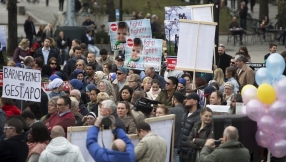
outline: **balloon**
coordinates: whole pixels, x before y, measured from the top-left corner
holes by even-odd
[[[273,79],[271,85],[274,87],[276,87],[277,84],[281,79],[286,78],[286,76],[282,75],[278,76],[277,78]]]
[[[257,121],[258,128],[264,133],[267,134],[271,134],[275,132],[276,132],[278,125],[276,121],[275,122],[274,118],[269,115],[266,115],[262,117]]]
[[[282,139],[278,139],[280,138],[276,139],[273,139],[272,143],[270,145],[270,151],[273,156],[279,158],[284,157],[286,154],[286,140]]]
[[[259,130],[258,129],[255,135],[256,140],[258,144],[259,145],[265,148],[269,148],[272,141],[272,135],[266,134]]]
[[[272,104],[276,99],[276,94],[274,89],[271,85],[267,84],[262,84],[258,87],[257,94],[258,98],[262,103],[267,104]]]
[[[260,68],[260,70],[259,68],[255,74],[255,79],[257,84],[260,85],[264,83],[271,84],[271,82],[272,78],[268,75],[268,70],[265,68]]]
[[[243,106],[241,109],[240,114],[246,115],[246,106]]]
[[[252,120],[257,121],[264,115],[265,111],[264,106],[259,100],[255,99],[254,99],[252,100],[251,100],[247,103],[246,108],[246,113],[248,117]]]
[[[250,84],[245,85],[242,89],[241,94],[243,94],[246,89],[253,88],[258,89],[256,87]]]
[[[282,74],[285,68],[285,61],[283,57],[279,54],[277,53],[273,53],[275,54],[271,54],[267,59],[266,62],[266,66],[268,73],[272,78],[276,78]]]
[[[281,137],[279,138],[282,138],[286,140],[286,119],[285,119],[281,121],[278,126],[277,130],[278,131],[274,134]]]
[[[273,117],[278,121],[285,119],[286,115],[286,103],[283,102],[278,100],[276,101],[270,106],[269,110],[269,114]]]
[[[243,94],[242,92],[242,97],[244,105],[245,104],[247,104],[250,100],[257,99],[257,89],[255,88],[249,88],[245,90]]]
[[[279,80],[275,87],[276,92],[278,100],[285,102],[286,102],[286,94],[285,96],[286,88],[286,78],[282,78],[284,79]]]

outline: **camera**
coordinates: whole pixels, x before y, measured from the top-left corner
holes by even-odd
[[[134,105],[135,109],[133,110],[138,111],[140,111],[144,113],[151,113],[153,111],[153,107],[151,105],[153,104],[158,105],[156,104],[161,104],[161,102],[153,100],[148,99],[146,98],[140,97],[135,103]]]
[[[103,117],[103,118],[100,125],[101,125],[101,126],[104,130],[109,129],[110,129],[110,128],[112,124],[112,123],[111,119],[108,117]]]
[[[215,147],[220,147],[218,146],[222,143],[221,142],[220,140],[216,140],[214,141]]]

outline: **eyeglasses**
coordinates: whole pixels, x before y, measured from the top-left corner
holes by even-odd
[[[4,130],[15,128],[12,126],[7,126],[3,128],[5,129]]]
[[[83,64],[76,64],[76,66],[83,66]]]
[[[235,62],[230,62],[231,64],[235,64]]]
[[[120,75],[124,73],[122,73],[118,72],[115,74]]]
[[[57,65],[57,63],[50,63],[50,65]]]

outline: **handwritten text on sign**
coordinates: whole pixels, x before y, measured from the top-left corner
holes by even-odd
[[[29,101],[41,102],[41,71],[37,70],[18,68],[5,66],[4,68],[3,66],[3,89],[2,96],[7,98],[18,99]]]

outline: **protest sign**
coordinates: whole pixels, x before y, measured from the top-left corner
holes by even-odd
[[[69,81],[63,81],[63,89],[61,90],[66,91],[70,90],[70,86]],[[49,82],[42,82],[42,89],[43,87],[46,92],[50,91],[52,90],[48,89],[48,86]]]
[[[155,71],[160,71],[161,67],[162,51],[162,40],[160,39],[147,39],[141,38],[127,37],[127,45],[125,51],[125,59],[124,66],[128,68],[133,69],[143,70],[147,67],[154,67]]]
[[[14,99],[19,99],[29,101],[41,102],[41,71],[37,70],[29,69],[18,68],[5,66],[3,68],[3,88],[2,97]]]
[[[266,67],[265,63],[246,63],[252,70],[256,72],[257,70],[263,67]]]
[[[171,70],[175,70],[175,68],[177,64],[177,57],[175,56],[168,56],[167,59],[167,69]]]
[[[213,112],[224,113],[228,113],[228,111],[230,107],[231,106],[217,105],[208,105],[205,107],[209,107]]]
[[[152,38],[152,34],[150,20],[148,19],[141,19],[137,20],[124,21],[116,22],[109,22],[109,31],[111,46],[112,51],[117,50],[125,51],[126,41],[126,37],[143,38]]]
[[[0,26],[0,51],[6,51],[6,26]]]

